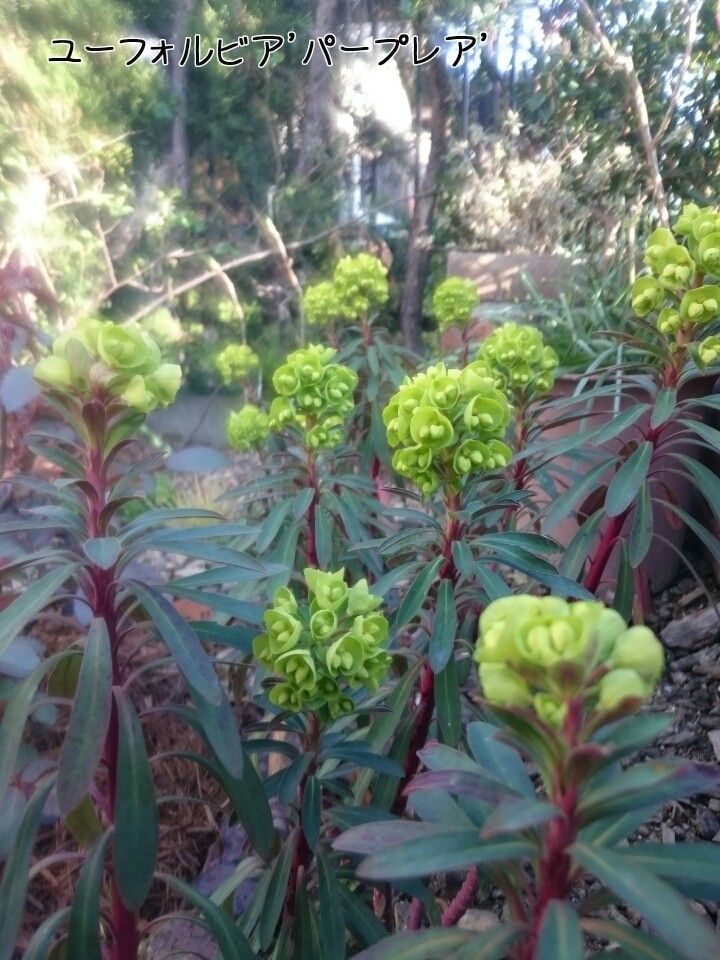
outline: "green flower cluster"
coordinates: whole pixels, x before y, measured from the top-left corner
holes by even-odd
[[[330,327],[340,315],[340,303],[337,291],[332,281],[322,281],[308,287],[305,291],[303,297],[303,308],[306,321],[309,325],[324,328]]]
[[[303,572],[310,603],[301,605],[287,587],[280,587],[274,596],[273,605],[264,615],[265,632],[254,639],[253,652],[257,660],[282,679],[271,688],[270,701],[279,708],[296,712],[303,710],[318,710],[326,721],[355,709],[348,691],[362,688],[374,693],[390,668],[391,658],[384,648],[388,635],[388,621],[377,609],[383,601],[370,593],[365,578],[350,587],[345,581],[345,571],[325,572],[308,567]]]
[[[694,353],[695,360],[699,367],[703,370],[710,366],[717,365],[720,361],[720,336],[709,336],[697,344]]]
[[[605,712],[621,707],[624,701],[645,701],[650,697],[663,669],[664,656],[661,644],[649,628],[642,626],[628,627],[621,615],[598,601],[581,601],[570,603],[558,598],[521,595],[501,598],[492,602],[481,615],[475,657],[485,698],[497,707],[530,707],[549,726],[560,727],[564,721],[569,697],[582,697],[587,707]]]
[[[720,285],[703,282],[707,276],[720,277],[720,210],[708,207],[701,208],[695,204],[686,204],[673,228],[659,228],[649,236],[644,259],[651,273],[637,279],[631,288],[631,301],[633,309],[641,318],[659,310],[656,322],[658,330],[666,336],[674,336],[681,330],[704,325],[720,316]]]
[[[352,322],[363,319],[386,303],[389,298],[387,269],[378,258],[366,253],[360,253],[353,256],[346,256],[337,263],[331,281],[322,281],[308,287],[303,294],[303,308],[307,324],[320,328],[329,328],[339,319]]]
[[[269,428],[275,432],[294,427],[303,434],[305,445],[311,450],[330,449],[341,443],[343,423],[354,407],[353,394],[358,381],[358,375],[348,367],[331,362],[337,352],[332,348],[316,345],[311,345],[291,353],[273,375],[273,385],[279,396],[273,400],[269,413]]]
[[[222,381],[227,386],[245,379],[259,367],[259,357],[247,344],[228,344],[215,356],[215,364]]]
[[[552,388],[559,359],[554,349],[545,344],[541,332],[532,326],[513,323],[506,323],[497,329],[480,345],[476,360],[485,366],[503,385],[511,400],[519,394],[524,398],[547,392]]]
[[[396,448],[392,462],[395,470],[415,483],[424,496],[430,496],[441,484],[456,490],[467,475],[482,470],[490,470],[505,467],[511,458],[511,450],[502,440],[510,421],[511,409],[506,398],[481,366],[471,364],[462,370],[448,369],[441,362],[412,378],[408,376],[382,412],[390,446]]]
[[[227,435],[230,446],[240,451],[247,452],[260,446],[267,438],[269,431],[269,420],[266,413],[253,404],[246,404],[238,410],[231,413],[227,422]]]
[[[333,284],[338,301],[338,308],[340,316],[349,321],[359,320],[383,306],[389,300],[389,289],[387,277],[388,270],[378,258],[366,253],[360,253],[354,256],[346,256],[337,263],[333,276]]]
[[[175,364],[162,363],[160,349],[153,338],[136,326],[88,318],[72,330],[61,334],[54,340],[51,355],[40,360],[35,367],[34,375],[39,382],[54,389],[86,398],[99,391],[118,398],[128,406],[143,412],[172,403],[179,388],[182,376],[180,367]]]
[[[436,287],[432,300],[432,312],[439,330],[443,331],[453,326],[466,327],[470,321],[473,311],[479,302],[479,297],[474,283],[467,279],[453,276],[447,278]]]

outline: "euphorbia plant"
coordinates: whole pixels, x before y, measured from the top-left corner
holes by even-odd
[[[147,657],[141,666],[136,655],[154,635],[161,638],[185,681],[192,706],[176,709],[205,742],[209,756],[196,758],[225,785],[257,848],[267,855],[272,847],[272,820],[252,764],[243,764],[243,749],[227,694],[199,637],[164,594],[174,589],[133,580],[129,561],[148,550],[161,550],[228,565],[224,571],[211,571],[210,583],[263,578],[264,566],[239,551],[211,542],[242,533],[242,526],[219,523],[222,518],[211,510],[151,509],[124,525],[120,509],[132,496],[132,485],[156,457],[142,458],[123,471],[121,454],[130,448],[147,410],[172,402],[180,382],[180,368],[162,363],[157,343],[136,327],[91,319],[54,340],[52,354],[38,363],[34,374],[45,390],[44,397],[70,429],[71,439],[33,447],[64,473],[55,483],[35,478],[13,478],[47,500],[27,518],[3,525],[1,533],[52,530],[60,542],[2,567],[3,580],[38,573],[0,614],[0,655],[21,629],[50,604],[65,602],[69,594],[87,614],[87,634],[41,662],[21,684],[7,704],[0,730],[0,798],[13,782],[26,719],[46,700],[39,692],[47,680],[49,696],[73,704],[56,768],[42,778],[25,809],[0,883],[0,958],[10,958],[21,921],[33,845],[45,802],[54,789],[62,821],[79,842],[74,857],[85,856],[71,908],[45,920],[28,948],[28,956],[45,956],[57,932],[67,926],[66,956],[134,960],[138,956],[142,927],[139,915],[154,879],[159,830],[158,808],[141,722],[133,697],[138,676],[168,661],[166,656]],[[205,531],[164,529],[172,521],[201,517],[216,524]],[[208,923],[222,936],[222,925],[205,899],[190,890],[189,897],[206,912]],[[177,582],[178,591],[196,586],[197,574]],[[163,879],[188,893],[182,881],[169,877]]]
[[[241,451],[262,446],[267,436],[271,435],[272,455],[268,460],[268,475],[237,489],[237,495],[266,500],[267,508],[254,541],[257,552],[287,565],[289,569],[307,564],[325,567],[332,564],[342,545],[367,539],[375,523],[375,502],[367,496],[373,492],[372,481],[352,469],[351,453],[344,447],[346,432],[355,407],[354,394],[358,381],[356,372],[335,360],[336,350],[316,344],[292,352],[273,374],[273,384],[276,394],[267,414],[248,404],[231,415],[227,425],[230,444]],[[367,551],[363,558],[372,563],[372,558]]]
[[[471,325],[473,312],[479,303],[479,297],[474,283],[466,278],[451,276],[442,281],[434,290],[432,298],[432,311],[438,330],[441,334],[453,328],[459,329],[461,336],[461,348],[459,362],[462,367],[469,361],[469,352],[471,344]]]
[[[260,698],[265,690],[270,718],[255,727],[269,739],[261,741],[271,749],[273,735],[282,735],[289,764],[266,782],[266,792],[290,807],[288,832],[273,864],[261,873],[255,895],[240,923],[261,954],[280,958],[325,956],[340,959],[346,956],[346,924],[363,945],[377,925],[350,875],[340,869],[329,845],[334,820],[341,819],[345,801],[353,805],[352,781],[359,768],[368,767],[389,774],[400,773],[395,764],[375,752],[374,745],[357,721],[378,708],[379,691],[392,661],[386,650],[389,624],[381,610],[382,600],[370,592],[364,579],[348,584],[344,569],[327,572],[307,567],[302,575],[308,599],[288,587],[279,587],[263,618],[265,631],[253,641],[253,651],[261,669],[255,684]],[[299,739],[300,750],[291,744]]]
[[[408,784],[409,805],[420,820],[371,823],[349,830],[334,843],[337,850],[368,856],[357,869],[361,878],[399,882],[433,873],[473,868],[507,898],[508,922],[482,934],[453,930],[401,934],[360,955],[375,960],[407,954],[418,960],[442,955],[517,960],[579,960],[607,952],[596,945],[586,954],[584,936],[620,945],[622,957],[704,960],[720,952],[720,941],[709,924],[687,905],[682,895],[716,900],[720,892],[720,850],[712,843],[626,845],[626,838],[667,801],[715,788],[720,781],[719,770],[686,761],[652,761],[624,767],[625,758],[646,745],[667,724],[664,716],[637,714],[654,689],[663,665],[662,645],[646,627],[627,627],[621,615],[597,602],[568,603],[556,598],[521,595],[495,601],[481,615],[477,652],[485,707],[493,722],[471,722],[466,733],[467,753],[444,746],[428,746],[421,755],[427,770]],[[605,907],[624,903],[647,921],[652,933],[607,917]],[[532,761],[538,772],[540,790],[532,781],[522,760]]]

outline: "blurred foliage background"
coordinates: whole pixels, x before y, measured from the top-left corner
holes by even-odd
[[[260,355],[262,377],[303,334],[302,288],[328,274],[341,254],[366,248],[391,267],[391,322],[414,344],[426,320],[428,292],[444,272],[447,249],[560,252],[586,264],[561,304],[534,299],[536,314],[568,347],[621,320],[627,275],[616,267],[644,233],[682,200],[706,201],[719,195],[720,13],[716,0],[566,0],[469,2],[465,0],[99,0],[8,0],[0,13],[0,264],[12,255],[39,272],[52,300],[36,306],[39,329],[57,328],[91,312],[142,322],[184,359],[190,387],[201,392],[218,388],[215,354],[228,342],[249,341]],[[355,55],[336,53],[329,69],[317,48],[308,66],[300,64],[308,39],[332,33],[347,44],[406,31],[431,45],[449,34],[489,35],[457,68],[450,67],[453,47],[426,66],[414,67],[406,47],[384,68],[376,65],[385,48]],[[176,65],[184,38],[198,35],[204,51],[243,35],[297,33],[261,68],[262,42],[228,53],[245,57],[237,67],[222,66],[216,55],[203,67]],[[47,62],[65,50],[50,41],[72,37],[82,64]],[[167,66],[152,63],[150,50],[164,38],[176,47]],[[137,46],[116,44],[121,37],[143,39],[147,51],[134,65],[124,65]],[[114,44],[114,52],[85,54],[84,44]]]

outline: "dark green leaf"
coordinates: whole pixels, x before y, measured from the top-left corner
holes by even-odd
[[[629,561],[626,541],[620,540],[620,553],[618,570],[615,590],[612,607],[620,613],[624,620],[629,620],[632,614],[634,591],[633,573]]]
[[[609,484],[605,502],[605,511],[609,517],[616,517],[623,513],[634,501],[642,484],[646,481],[654,450],[653,444],[648,441],[642,441],[634,451],[622,465]]]
[[[80,565],[74,562],[51,571],[24,589],[20,596],[16,599],[0,613],[0,656],[4,654],[12,641],[20,631],[35,615],[38,611],[44,608],[64,582],[72,577]]]
[[[435,873],[461,870],[477,864],[485,864],[515,861],[532,857],[535,849],[531,844],[517,840],[480,840],[475,830],[437,830],[434,835],[394,845],[369,857],[361,863],[358,869],[358,875],[366,879],[387,880],[397,880],[425,876]]]
[[[720,486],[717,475],[711,470],[695,459],[680,453],[673,453],[674,458],[681,462],[690,474],[697,488],[708,504],[717,518],[720,519]]]
[[[666,944],[649,935],[626,924],[621,924],[598,918],[587,918],[582,920],[582,926],[587,932],[596,937],[607,940],[611,943],[616,943],[624,949],[625,955],[636,960],[681,960],[680,954],[673,950]],[[613,952],[608,955],[613,958]]]
[[[0,960],[10,960],[14,953],[16,938],[22,922],[28,881],[28,873],[36,835],[44,807],[54,782],[52,777],[39,786],[27,804],[11,850],[5,861],[2,879],[0,883],[0,903],[2,907],[0,914]]]
[[[707,843],[698,841],[667,845],[654,843],[634,844],[618,853],[621,857],[629,862],[631,866],[640,866],[665,879],[687,896],[692,896],[696,899],[707,899],[715,901],[720,900],[720,845],[716,843]]]
[[[84,960],[102,960],[102,948],[100,938],[100,899],[106,846],[110,837],[109,832],[95,842],[82,868],[75,888],[66,946],[66,955]]]
[[[115,687],[114,692],[117,711],[118,735],[118,771],[115,806],[114,863],[118,886],[124,903],[131,910],[137,912],[146,898],[152,882],[158,843],[158,817],[152,778],[141,725],[129,698],[123,690]]]
[[[96,566],[104,570],[108,570],[114,566],[120,555],[122,548],[122,542],[116,537],[106,537],[86,540],[83,544],[83,551],[90,561]]]
[[[332,516],[326,508],[321,504],[317,504],[315,512],[315,546],[319,564],[322,569],[326,569],[330,566],[332,555],[332,531],[333,521]]]
[[[499,739],[500,728],[487,722],[475,721],[467,726],[468,745],[472,754],[481,766],[496,780],[507,785],[518,794],[530,798],[535,798],[535,791],[522,759],[516,750]]]
[[[112,662],[109,638],[105,622],[99,619],[93,619],[90,625],[80,667],[74,703],[65,737],[60,752],[58,764],[57,795],[61,813],[68,813],[78,805],[89,788],[103,751],[107,727],[109,722],[112,700]]]
[[[608,423],[599,429],[592,440],[592,444],[596,446],[605,443],[610,440],[614,439],[623,433],[639,419],[649,408],[649,404],[638,404],[618,413],[611,418]]]
[[[311,850],[315,851],[319,839],[322,808],[322,792],[320,782],[316,776],[312,775],[306,780],[302,804],[302,827],[307,843]]]
[[[646,480],[639,489],[633,516],[633,522],[628,547],[629,562],[633,569],[638,568],[647,555],[651,545],[653,533],[653,516],[649,484]]]
[[[453,654],[454,643],[456,635],[457,626],[453,582],[448,579],[443,579],[438,588],[435,613],[429,647],[429,661],[434,673],[438,674],[444,669]]]
[[[292,862],[298,838],[297,828],[287,838],[273,866],[259,921],[259,930],[260,946],[262,950],[267,950],[272,943],[277,925],[282,911],[286,895]]]
[[[339,893],[339,884],[328,856],[322,849],[318,849],[316,853],[318,873],[318,890],[320,913],[320,935],[325,960],[344,960],[346,954],[345,947],[345,933],[343,913]]]
[[[472,934],[466,931],[447,929],[431,929],[419,931],[407,931],[385,939],[355,956],[354,960],[434,960],[455,955],[455,951],[472,940]]]
[[[259,554],[264,553],[273,542],[283,525],[285,519],[293,506],[294,501],[293,498],[278,502],[274,505],[267,516],[262,525],[260,533],[256,541],[255,548]],[[312,495],[312,491],[304,491],[308,493]]]
[[[529,798],[524,798],[515,800],[511,800],[496,807],[488,817],[483,825],[482,832],[483,837],[493,837],[509,833],[513,833],[542,825],[550,820],[562,815],[561,811],[554,804]]]
[[[535,960],[584,960],[583,935],[576,913],[570,905],[556,900],[551,900],[546,909],[539,932],[538,941],[535,952]]]
[[[604,509],[599,509],[593,515],[583,522],[563,553],[559,565],[559,572],[569,578],[576,578],[580,575],[590,550],[595,541],[599,526],[604,516]]]
[[[586,474],[568,487],[569,488],[553,500],[551,507],[546,516],[543,523],[543,528],[552,531],[559,522],[566,520],[572,514],[576,507],[580,503],[593,491],[600,485],[601,479],[608,469],[610,461],[605,459]]]
[[[435,675],[434,681],[437,721],[440,735],[443,742],[455,747],[459,742],[461,731],[461,716],[460,689],[457,670],[457,661],[451,656],[442,670]]]
[[[396,630],[408,623],[418,614],[429,591],[431,586],[435,580],[440,569],[444,562],[444,558],[438,557],[422,571],[407,590],[394,619],[394,626]]]
[[[257,960],[257,957],[243,933],[226,912],[206,897],[180,879],[167,874],[159,874],[160,878],[183,895],[195,908],[199,910],[218,946],[222,960]]]
[[[66,907],[47,918],[34,933],[23,955],[23,960],[48,960],[53,949],[56,935],[69,917],[71,907]]]
[[[702,920],[673,888],[643,868],[635,867],[631,869],[618,852],[576,842],[570,850],[573,859],[646,919],[656,933],[688,960],[706,960],[720,954],[720,941],[708,923]]]
[[[652,413],[650,423],[651,428],[656,428],[661,426],[670,418],[674,411],[677,403],[677,391],[673,388],[661,388],[658,392]]]
[[[351,891],[342,883],[339,887],[339,894],[344,914],[345,922],[348,928],[360,943],[369,946],[387,938],[387,932],[370,908],[361,900],[358,894]]]

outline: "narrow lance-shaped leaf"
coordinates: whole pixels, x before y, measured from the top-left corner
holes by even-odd
[[[618,516],[626,510],[635,499],[641,486],[646,480],[654,449],[653,444],[648,441],[643,441],[634,451],[622,465],[609,484],[605,502],[605,512],[612,517]]]
[[[328,856],[323,850],[319,849],[317,853],[318,878],[320,910],[320,934],[322,941],[325,960],[345,960],[345,934],[343,914],[339,894],[339,885]]]
[[[66,957],[77,957],[83,960],[102,960],[102,948],[100,940],[100,899],[105,851],[110,835],[109,831],[98,840],[90,851],[81,871],[75,890],[69,924],[66,952]]]
[[[151,773],[141,725],[130,699],[122,689],[116,687],[114,691],[117,710],[118,743],[117,777],[115,809],[114,862],[117,880],[123,901],[130,910],[137,912],[146,898],[151,885],[155,866],[159,831],[157,810]]]
[[[397,630],[410,621],[420,610],[431,586],[435,579],[440,568],[444,561],[440,556],[422,571],[407,591],[397,612],[394,625]]]
[[[653,518],[649,484],[646,480],[641,486],[638,492],[628,547],[628,555],[630,564],[633,569],[638,568],[647,555],[651,545],[653,533]]]
[[[226,912],[206,897],[180,879],[167,874],[160,874],[160,878],[184,896],[201,914],[218,946],[222,960],[257,960],[257,956],[240,929]]]
[[[88,789],[101,756],[110,715],[112,699],[112,665],[110,643],[106,625],[101,619],[94,619],[90,626],[81,663],[73,708],[59,757],[57,790],[60,809],[63,814],[71,811],[79,804]]]
[[[28,882],[28,873],[35,839],[43,809],[55,779],[50,777],[36,791],[28,803],[22,818],[12,849],[5,862],[0,889],[0,903],[2,907],[0,914],[0,960],[10,960],[14,952],[17,934],[21,926]]]
[[[435,612],[429,650],[429,660],[433,671],[436,675],[445,667],[453,653],[453,648],[457,627],[457,621],[452,580],[443,579],[439,585]]]
[[[80,565],[76,563],[61,567],[46,574],[26,588],[21,595],[0,613],[0,656],[5,653],[10,644],[17,634],[33,616],[47,604],[62,584],[71,577]]]
[[[548,905],[541,924],[535,955],[536,960],[584,960],[583,935],[576,913],[569,904],[554,900]]]
[[[688,960],[703,960],[720,955],[720,941],[708,923],[702,920],[689,906],[686,901],[667,884],[645,869],[636,866],[629,868],[628,863],[616,852],[600,847],[577,843],[570,850],[573,859],[646,919],[656,933]]]
[[[34,933],[23,955],[23,960],[47,960],[51,953],[56,936],[67,920],[71,911],[71,907],[66,907],[46,919]]]

